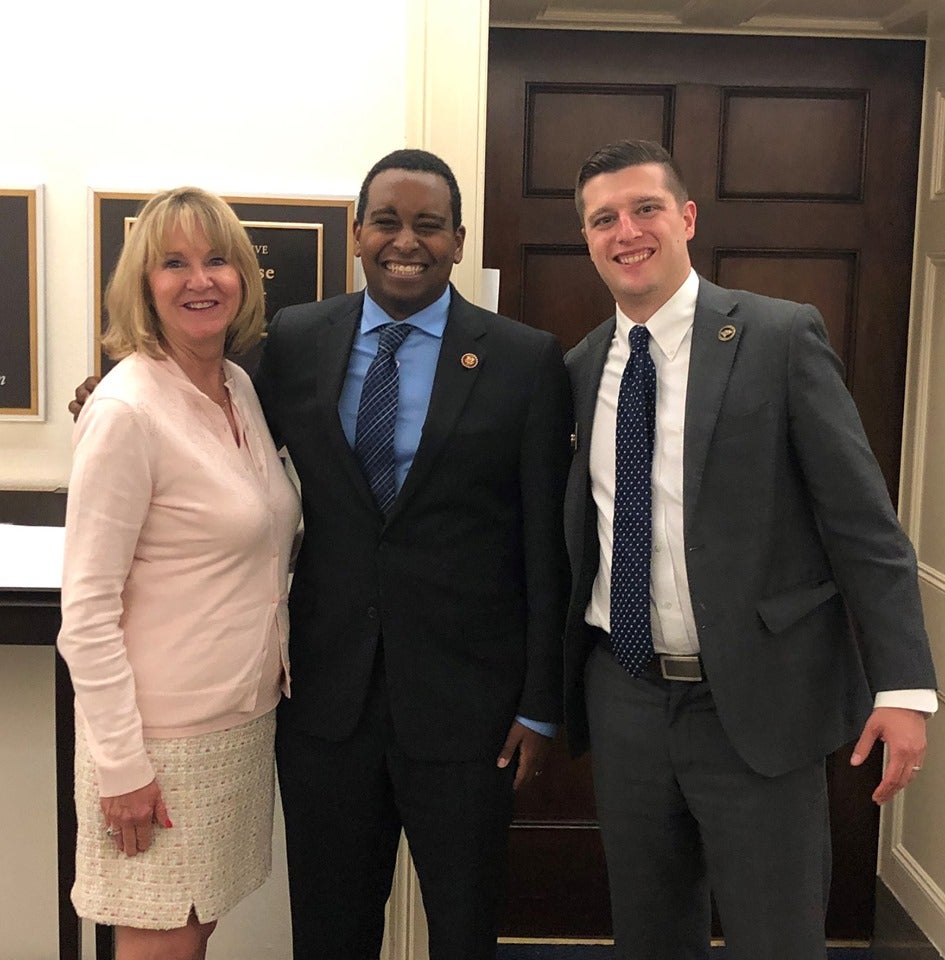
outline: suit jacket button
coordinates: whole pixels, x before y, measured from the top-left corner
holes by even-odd
[[[378,613],[377,609],[373,606],[369,606],[367,609],[367,616],[371,619],[377,619]]]

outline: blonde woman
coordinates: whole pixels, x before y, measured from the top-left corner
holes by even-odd
[[[298,497],[282,469],[249,377],[223,355],[256,344],[263,330],[263,293],[252,245],[232,210],[220,199],[197,188],[180,188],[157,195],[145,205],[127,240],[106,295],[109,324],[102,346],[120,361],[97,388],[77,421],[67,512],[60,651],[68,663],[76,693],[77,878],[72,897],[79,915],[115,927],[117,960],[200,960],[217,919],[268,877],[271,859],[274,707],[288,684],[286,589],[290,545],[299,520]]]

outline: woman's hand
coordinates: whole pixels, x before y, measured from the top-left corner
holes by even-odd
[[[158,824],[166,828],[172,827],[161,793],[155,779],[149,784],[132,792],[111,797],[102,797],[100,803],[105,819],[106,831],[115,841],[119,850],[131,857],[150,848],[153,836],[153,825]]]

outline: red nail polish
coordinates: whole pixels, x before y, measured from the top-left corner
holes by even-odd
[[[173,825],[169,818],[166,818],[165,821],[164,826],[167,828],[171,828],[174,826]]]

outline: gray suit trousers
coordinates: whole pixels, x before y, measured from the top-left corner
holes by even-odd
[[[830,878],[830,844],[824,763],[818,762],[773,778],[754,772],[735,752],[719,721],[708,682],[665,681],[656,674],[634,679],[605,650],[599,647],[592,651],[585,674],[595,793],[609,876],[617,957],[621,960],[706,960],[710,936],[710,888],[715,897],[726,940],[728,960],[825,960],[824,917]]]

